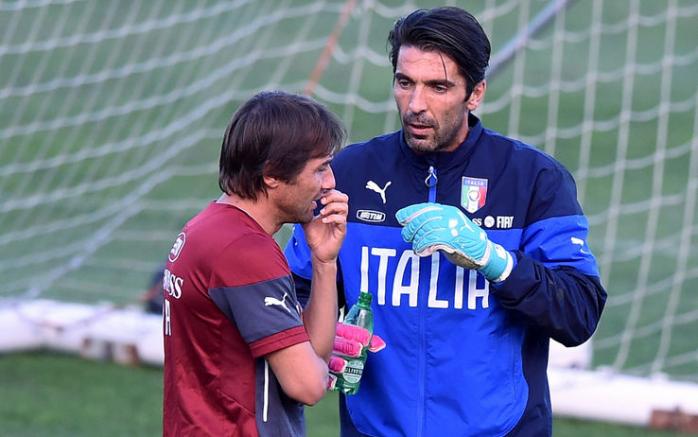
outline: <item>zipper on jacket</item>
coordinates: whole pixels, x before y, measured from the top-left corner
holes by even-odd
[[[425,366],[426,356],[425,311],[423,305],[419,305],[419,344],[418,367],[418,401],[417,424],[416,430],[418,436],[424,435],[424,429],[425,425],[424,420],[426,412],[425,397],[425,387],[426,381]],[[424,181],[429,190],[428,193],[428,202],[436,202],[436,190],[438,179],[434,165],[430,165],[428,169],[428,174]],[[434,267],[432,262],[432,269]]]
[[[418,366],[417,405],[416,436],[424,436],[424,426],[425,428],[424,418],[426,413],[425,396],[426,375],[425,374],[426,349],[425,332],[425,312],[424,305],[419,305],[419,312],[418,335],[419,339]]]
[[[429,188],[428,199],[429,202],[436,202],[436,187],[438,180],[434,166],[430,165],[428,170],[428,174],[424,181],[426,186]]]

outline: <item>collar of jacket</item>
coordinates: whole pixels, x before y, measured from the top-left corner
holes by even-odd
[[[430,166],[434,166],[438,171],[444,171],[466,163],[475,148],[482,133],[483,129],[481,122],[476,116],[471,113],[468,116],[469,130],[466,139],[453,152],[440,152],[418,153],[414,152],[407,144],[404,138],[403,130],[399,131],[400,148],[402,153],[407,160],[420,171],[426,171]]]

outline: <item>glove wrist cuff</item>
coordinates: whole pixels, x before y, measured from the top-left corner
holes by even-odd
[[[498,283],[503,281],[506,280],[513,270],[514,264],[512,255],[507,251],[506,256],[507,256],[506,265],[504,270],[499,277],[493,279],[489,281],[493,283]]]
[[[499,245],[494,243],[489,242],[489,250],[490,255],[485,265],[481,270],[481,273],[491,282],[495,283],[503,281],[509,276],[513,268],[513,259],[510,253]]]

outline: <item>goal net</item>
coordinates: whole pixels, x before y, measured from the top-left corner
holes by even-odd
[[[438,6],[444,2],[387,0],[158,0],[146,2],[95,0],[10,0],[0,4],[0,299],[46,298],[71,302],[133,304],[147,287],[153,272],[162,264],[181,225],[217,195],[217,159],[224,128],[238,104],[260,90],[274,88],[311,94],[341,116],[354,142],[400,128],[391,93],[391,74],[385,39],[395,19],[418,7]],[[642,376],[662,374],[681,381],[698,382],[698,246],[696,204],[698,185],[698,4],[693,0],[546,1],[540,0],[472,0],[445,2],[465,7],[478,17],[492,41],[493,55],[485,104],[477,111],[486,126],[536,146],[561,160],[576,177],[579,198],[591,223],[590,242],[609,293],[606,311],[593,342],[593,367]],[[287,228],[277,238],[286,241]]]

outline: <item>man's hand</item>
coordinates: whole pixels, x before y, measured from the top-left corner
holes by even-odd
[[[314,217],[312,221],[303,225],[307,243],[314,258],[321,262],[332,262],[336,260],[340,248],[346,234],[346,228],[348,209],[348,196],[336,190],[330,190],[320,200],[322,207],[318,216]]]
[[[377,335],[372,335],[367,329],[357,326],[337,322],[336,327],[336,333],[332,355],[328,364],[330,371],[328,389],[336,391],[341,391],[342,381],[344,381],[344,373],[346,368],[347,362],[346,358],[359,357],[365,348],[370,352],[378,352],[386,347],[385,341]]]
[[[513,267],[513,259],[510,253],[499,245],[491,242],[484,231],[461,212],[457,207],[435,203],[421,203],[402,208],[396,213],[396,217],[400,224],[404,226],[401,234],[404,240],[412,243],[414,252],[420,256],[428,256],[438,250],[442,251],[450,261],[465,268],[480,270],[487,279],[492,282],[502,281],[508,277]]]

